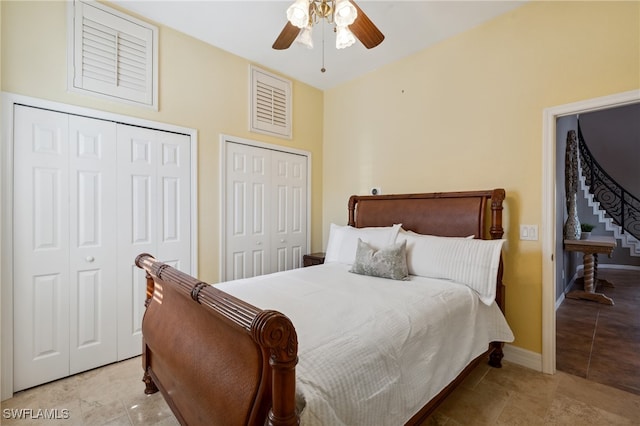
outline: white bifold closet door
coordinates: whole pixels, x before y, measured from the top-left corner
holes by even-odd
[[[226,170],[225,207],[226,211],[225,260],[225,280],[244,278],[300,267],[307,245],[307,156],[257,147],[240,143],[226,143]]]
[[[141,352],[140,322],[144,311],[145,285],[144,275],[134,265],[135,255],[147,251],[184,269],[190,267],[189,137],[96,119],[16,105],[14,112],[14,191],[13,270],[14,284],[14,391],[20,390],[136,355]]]

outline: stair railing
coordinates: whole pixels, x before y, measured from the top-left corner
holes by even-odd
[[[581,167],[590,193],[616,224],[622,228],[622,232],[627,232],[640,240],[640,200],[626,190],[605,171],[592,155],[585,142],[578,121],[578,143]]]

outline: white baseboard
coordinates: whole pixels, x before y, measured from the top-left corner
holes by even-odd
[[[532,369],[536,371],[542,372],[542,356],[541,354],[517,347],[509,344],[505,344],[503,349],[504,355],[504,360]]]
[[[597,270],[604,269],[630,270],[636,271],[640,270],[640,266],[630,265],[607,264],[605,263],[598,263],[597,268],[599,269]],[[576,271],[576,277],[580,277],[577,274],[578,271],[583,271],[584,269],[584,265],[582,264],[577,266]]]
[[[556,312],[557,310],[563,302],[565,299],[565,293],[562,293],[558,298],[556,301],[555,308]],[[568,292],[571,288],[573,284],[572,282],[567,289],[566,291]]]
[[[598,265],[598,269],[612,269],[625,270],[629,270],[640,271],[640,266],[628,265],[607,264],[599,263]]]

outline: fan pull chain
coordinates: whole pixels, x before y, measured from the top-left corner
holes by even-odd
[[[326,25],[323,21],[322,24],[322,66],[321,71],[323,74],[326,70],[325,65],[325,29]]]

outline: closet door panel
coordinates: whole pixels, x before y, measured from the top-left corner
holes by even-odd
[[[270,272],[269,227],[270,180],[270,151],[241,144],[229,143],[226,150],[226,178],[225,201],[226,228],[225,243],[225,280],[230,280],[251,277]]]
[[[142,253],[149,253],[160,259],[156,253],[158,237],[156,232],[157,226],[156,206],[158,201],[156,169],[158,154],[151,130],[133,126],[117,125],[117,150],[118,210],[117,214],[118,226],[117,236],[118,244],[117,298],[118,360],[125,359],[139,354],[142,348],[141,331],[141,323],[146,295],[146,281],[144,272],[135,266],[135,257]]]
[[[272,249],[277,255],[272,266],[273,271],[279,271],[302,267],[302,256],[306,253],[307,237],[307,157],[295,154],[273,151],[272,156],[272,197],[274,201],[272,212],[273,235],[272,242]]]
[[[164,132],[156,132],[158,153],[157,178],[159,199],[157,211],[159,216],[156,231],[159,236],[157,251],[158,258],[184,272],[190,273],[191,257],[191,216],[190,151],[190,138],[186,135]]]
[[[68,197],[69,165],[67,140],[68,134],[68,119],[66,115],[17,105],[14,111],[14,199],[13,205],[14,227],[13,231],[14,253],[14,391],[20,390],[69,375],[69,278],[68,261],[69,244]]]
[[[69,297],[72,317],[70,323],[70,373],[73,374],[113,362],[117,359],[116,272],[117,191],[116,178],[116,123],[77,116],[69,116],[70,183],[70,249],[69,253],[70,283]]]

